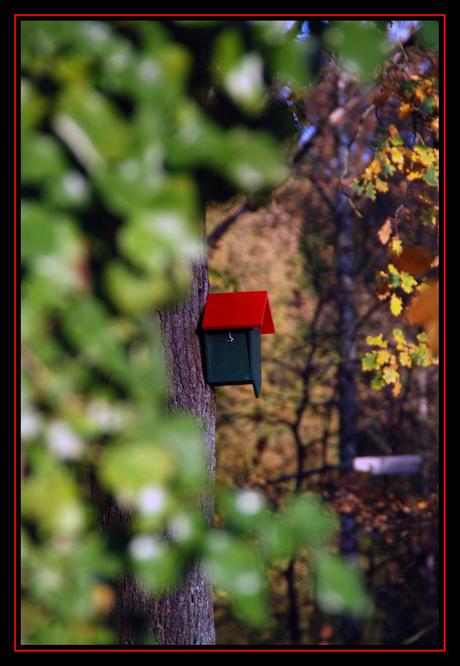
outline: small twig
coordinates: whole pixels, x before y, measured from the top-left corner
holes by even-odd
[[[212,247],[221,237],[228,229],[238,218],[242,214],[247,211],[254,211],[258,209],[258,204],[254,200],[250,199],[241,206],[233,213],[229,217],[219,224],[217,226],[214,230],[207,238],[207,244]]]
[[[350,462],[339,463],[337,464],[328,464],[321,467],[315,468],[308,470],[303,471],[288,475],[285,475],[271,480],[267,480],[266,483],[272,484],[294,479],[298,479],[303,478],[316,473],[321,473],[335,469],[340,469],[351,468],[352,465],[350,460]]]
[[[422,637],[427,633],[433,629],[439,624],[437,620],[431,624],[426,627],[425,627],[417,632],[409,638],[404,641],[403,641],[402,645],[410,645],[414,643]]]
[[[375,110],[375,105],[371,104],[362,114],[359,121],[358,126],[356,130],[350,140],[347,146],[345,151],[344,162],[344,168],[342,173],[339,178],[339,187],[341,191],[342,180],[348,172],[348,159],[351,148],[357,137],[365,120],[371,111]]]

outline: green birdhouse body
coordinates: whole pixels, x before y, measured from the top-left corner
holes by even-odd
[[[203,319],[206,377],[210,385],[230,385],[253,384],[255,396],[259,397],[262,383],[261,370],[261,333],[275,333],[267,292],[259,292],[240,292],[221,294],[209,294],[207,301]]]

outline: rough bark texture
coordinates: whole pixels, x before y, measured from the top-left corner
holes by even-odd
[[[339,323],[339,346],[341,360],[338,369],[338,386],[339,396],[338,407],[340,418],[340,462],[348,465],[357,454],[356,442],[357,438],[357,397],[355,371],[355,338],[356,312],[354,287],[356,275],[354,245],[353,222],[349,205],[345,197],[338,195],[336,210],[336,216],[338,236],[338,293]],[[356,563],[358,552],[358,527],[354,514],[342,513],[341,517],[340,544],[341,551],[351,562]],[[360,623],[354,617],[346,616],[342,619],[342,637],[345,644],[354,645],[360,642],[361,634]]]
[[[136,645],[147,637],[162,645],[214,645],[215,641],[212,586],[209,574],[200,562],[193,562],[180,586],[164,597],[156,598],[146,592],[132,576],[125,576],[119,583],[117,601],[112,613],[112,622],[118,634],[118,642],[122,645]],[[164,337],[165,360],[170,384],[168,408],[176,412],[187,412],[195,415],[200,425],[209,479],[214,479],[215,457],[215,392],[204,380],[199,330],[209,286],[207,262],[203,260],[192,267],[192,276],[188,297],[184,302],[159,313],[158,318]],[[111,532],[118,532],[122,536],[129,533],[130,517],[108,500],[103,510],[102,523]],[[201,497],[200,506],[210,525],[213,520],[213,497]]]
[[[357,432],[358,398],[356,386],[356,311],[355,294],[356,272],[354,227],[353,216],[348,198],[342,192],[337,192],[335,204],[335,216],[337,228],[337,261],[340,363],[338,367],[338,407],[340,422],[340,461],[347,466],[357,454]],[[343,555],[353,564],[357,565],[358,547],[358,526],[354,514],[341,513],[340,548]],[[339,172],[342,177],[346,172],[350,140],[349,131],[344,124],[343,128],[338,128],[336,133],[338,166]],[[342,620],[342,638],[345,645],[359,644],[361,637],[361,629],[360,622],[352,616],[344,616]]]
[[[347,200],[340,202],[336,210],[336,217],[338,233],[338,293],[339,323],[339,347],[341,360],[338,371],[338,378],[340,425],[340,454],[342,463],[349,463],[356,455],[356,437],[357,399],[355,375],[355,341],[356,333],[355,282],[356,276],[354,254],[353,223]]]
[[[216,405],[214,389],[205,382],[203,368],[201,338],[201,321],[209,288],[207,262],[193,265],[192,272],[191,288],[187,301],[159,313],[159,318],[165,346],[165,359],[168,369],[167,374],[170,380],[168,405],[171,410],[177,412],[184,411],[196,415],[202,428],[205,456],[208,463],[209,478],[214,479],[215,457],[214,443],[215,439],[215,415]],[[206,512],[211,521],[213,516],[209,506]]]
[[[201,320],[209,288],[207,264],[203,262],[193,267],[192,289],[186,302],[160,313],[159,317],[164,338],[166,361],[169,367],[168,375],[170,379],[169,408],[176,412],[186,411],[197,416],[202,432],[202,440],[209,479],[214,479],[215,461],[215,413],[216,409],[215,392],[204,380],[200,336]],[[200,562],[193,562],[180,588],[169,595],[155,601],[156,637],[159,642],[168,645],[211,645],[215,643],[212,586],[209,573]],[[214,508],[213,496],[202,496],[201,508],[209,524],[213,522]]]

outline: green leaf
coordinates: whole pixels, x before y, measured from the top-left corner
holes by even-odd
[[[76,538],[62,534],[39,545],[30,539],[24,529],[21,535],[21,579],[24,584],[22,602],[23,637],[27,637],[27,644],[51,644],[55,645],[82,644],[112,644],[116,637],[104,626],[105,614],[115,598],[113,581],[120,572],[120,563],[114,553],[108,551],[106,544],[96,532],[81,534]]]
[[[163,427],[159,427],[158,420],[154,420],[152,427],[158,434],[159,439],[167,448],[168,452],[176,458],[176,482],[180,489],[201,489],[207,480],[206,468],[199,427],[196,419],[185,414],[175,414],[168,417]]]
[[[389,45],[389,40],[386,34],[377,28],[375,23],[352,20],[350,21],[333,21],[331,26],[325,32],[324,38],[327,44],[341,55],[346,65],[354,75],[362,79],[367,79],[371,76],[375,69],[383,60]]]
[[[259,526],[264,523],[267,514],[267,510],[265,498],[258,492],[254,490],[239,490],[241,491],[225,493],[219,498],[219,509],[223,514],[227,523],[231,528],[248,533],[253,533],[257,531]]]
[[[126,439],[126,432],[123,439],[108,446],[102,458],[100,470],[101,479],[109,490],[131,504],[135,501],[141,491],[152,486],[166,486],[174,482],[177,491],[194,491],[202,489],[205,482],[205,466],[198,427],[195,420],[184,415],[172,415],[167,418],[151,413],[150,418],[131,439]]]
[[[324,612],[335,615],[351,615],[355,617],[369,617],[373,611],[373,605],[364,585],[361,572],[346,562],[341,556],[322,550],[315,553],[313,570],[315,595],[317,602]]]
[[[424,44],[425,44],[430,48],[437,50],[439,49],[440,22],[436,20],[431,21],[421,21],[420,28],[417,34],[420,38]]]
[[[387,182],[383,181],[377,177],[375,179],[375,187],[377,191],[383,192],[387,192],[389,187]]]
[[[179,549],[175,548],[169,544],[166,539],[159,535],[154,535],[140,532],[131,539],[128,550],[132,569],[146,587],[153,592],[161,592],[178,583],[184,565],[184,561]]]
[[[275,50],[271,66],[272,72],[275,77],[280,77],[290,85],[291,89],[295,87],[302,89],[310,84],[313,77],[309,65],[309,56],[314,47],[314,43],[312,38],[303,42],[292,40],[286,37],[282,45]],[[279,36],[275,39],[279,40]]]
[[[376,195],[374,187],[372,182],[369,182],[366,187],[366,191],[365,193],[367,197],[373,200],[377,199],[376,198]]]
[[[387,278],[389,286],[395,288],[399,287],[401,283],[401,280],[400,275],[397,269],[391,264],[389,264],[388,269],[389,269],[388,278]]]
[[[225,164],[228,158],[228,138],[220,125],[204,113],[197,103],[190,99],[180,103],[175,110],[174,123],[172,127],[173,131],[170,137],[165,137],[168,141],[167,165],[176,168],[194,168],[200,166],[213,167],[219,169]]]
[[[50,211],[47,207],[40,203],[33,201],[21,200],[21,260],[28,261],[40,255],[52,255],[56,248],[56,241],[55,228],[52,215]]]
[[[168,264],[162,261],[159,266],[151,269],[148,274],[138,274],[134,272],[121,262],[110,262],[105,271],[105,287],[111,300],[120,311],[130,316],[140,313],[145,313],[150,309],[156,307],[163,307],[183,296],[188,283],[189,274],[181,262],[172,259]]]
[[[404,348],[407,343],[406,340],[405,336],[402,330],[400,329],[393,329],[393,336],[397,344],[397,349],[400,350]]]
[[[163,209],[158,207],[155,209],[135,212],[121,229],[118,235],[119,246],[126,257],[135,265],[159,276],[167,273],[172,262],[181,255],[188,260],[199,255],[200,247],[197,230],[188,218],[182,214],[179,208]]]
[[[233,27],[229,27],[220,31],[215,41],[213,57],[214,78],[217,84],[221,83],[229,97],[248,114],[256,113],[265,92],[264,71],[264,63],[259,53],[255,51],[245,52],[244,44],[241,32]]]
[[[387,160],[383,160],[382,165],[382,174],[387,177],[391,176],[395,171],[396,167]]]
[[[154,440],[133,440],[126,442],[114,443],[108,446],[101,461],[99,474],[101,481],[107,489],[123,502],[133,506],[140,491],[153,485],[159,486],[166,485],[176,475],[176,458],[166,451],[164,447]]]
[[[39,183],[51,177],[58,177],[66,166],[66,161],[59,145],[53,137],[42,133],[32,133],[21,143],[21,183]]]
[[[257,536],[258,542],[262,556],[268,565],[272,562],[273,558],[292,557],[297,551],[302,542],[301,536],[305,537],[300,531],[293,529],[291,524],[287,523],[284,513],[266,513],[257,525]]]
[[[407,293],[412,293],[413,289],[417,284],[417,280],[411,275],[405,271],[401,271],[400,275],[401,277],[401,288]]]
[[[301,543],[305,543],[317,546],[322,543],[326,543],[331,537],[336,527],[332,513],[319,501],[317,496],[312,493],[304,494],[295,496],[293,500],[286,506],[286,516],[285,521],[296,533]]]
[[[377,352],[367,352],[363,358],[362,361],[362,366],[363,370],[368,371],[374,370],[375,369],[379,367],[376,361],[377,356]]]
[[[36,305],[42,307],[66,307],[66,299],[85,291],[87,286],[87,278],[81,267],[86,265],[87,249],[84,237],[73,217],[49,212],[47,206],[25,203],[23,207],[24,213],[22,221],[22,258],[32,269],[27,278],[28,297],[34,300]],[[36,235],[41,231],[39,239]]]
[[[131,128],[105,96],[87,85],[74,85],[63,91],[59,103],[59,110],[54,121],[54,127],[59,136],[68,146],[82,165],[91,171],[105,165],[106,161],[116,160],[125,156],[132,144]]]
[[[434,187],[438,187],[439,185],[439,179],[436,173],[435,167],[431,164],[426,171],[422,174],[422,178],[430,185]]]
[[[69,338],[78,348],[82,357],[86,362],[111,374],[119,381],[129,384],[131,375],[129,364],[122,342],[105,306],[102,301],[92,297],[80,299],[75,299],[67,310],[65,316],[64,329]]]
[[[86,513],[77,482],[69,468],[48,452],[41,450],[35,450],[29,460],[33,473],[28,475],[23,484],[21,502],[22,517],[35,523],[39,533],[42,537],[54,534],[80,535],[84,529],[86,521]]]
[[[354,194],[361,195],[364,190],[365,186],[365,181],[359,179],[355,179],[350,185],[350,189]]]
[[[376,390],[380,390],[384,385],[385,383],[383,379],[382,373],[380,370],[372,380],[371,383],[371,387]]]
[[[215,530],[208,535],[206,543],[206,559],[211,569],[215,585],[229,595],[233,610],[240,619],[252,626],[261,628],[267,625],[269,620],[268,601],[264,571],[260,560],[254,548],[241,539],[232,536],[222,531]]]
[[[394,146],[404,146],[404,142],[402,138],[399,134],[393,134],[389,139],[390,143]],[[400,151],[397,151],[397,154],[400,155]],[[394,152],[391,154],[395,154]]]
[[[21,80],[21,110],[20,117],[22,141],[28,136],[28,131],[37,126],[45,115],[48,104],[47,99],[39,94],[36,88],[32,82],[24,77]]]
[[[420,108],[423,113],[430,115],[438,108],[439,104],[439,100],[434,98],[425,98],[422,103]]]
[[[410,356],[415,366],[423,366],[425,367],[431,365],[431,360],[427,345],[424,343],[420,343],[416,349],[416,350],[411,352]]]
[[[280,185],[287,176],[288,171],[284,161],[282,147],[273,136],[266,132],[254,130],[250,131],[242,127],[234,129],[227,133],[228,145],[228,159],[223,166],[226,174],[234,184],[246,191],[255,192]]]

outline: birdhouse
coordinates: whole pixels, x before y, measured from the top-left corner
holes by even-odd
[[[204,313],[202,327],[204,335],[205,361],[207,382],[212,385],[229,385],[252,384],[257,399],[260,395],[261,383],[261,334],[273,334],[275,330],[266,290],[249,292],[221,293],[208,295]]]

